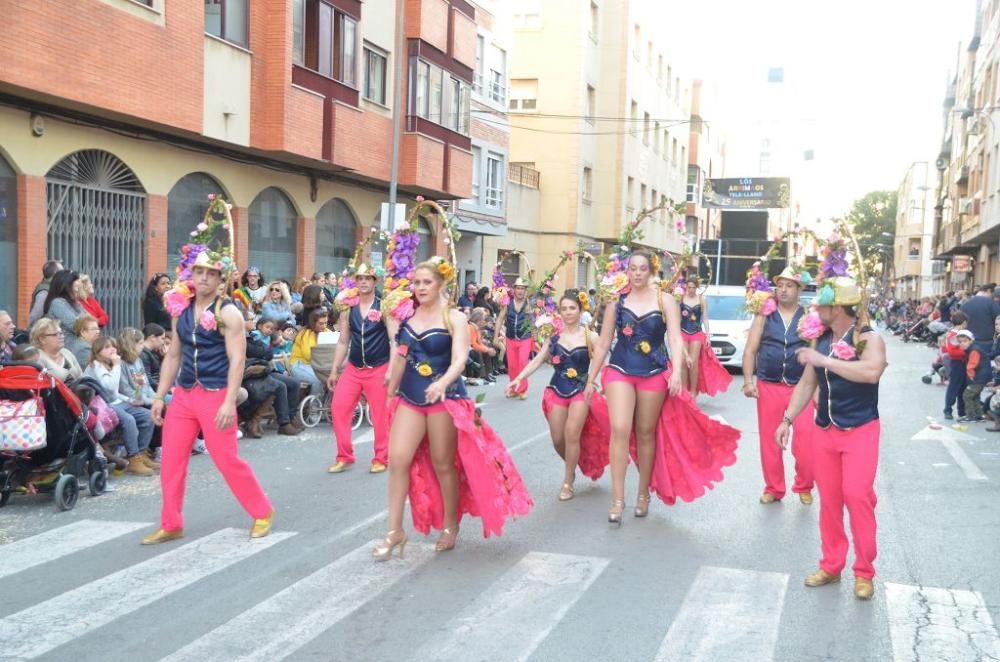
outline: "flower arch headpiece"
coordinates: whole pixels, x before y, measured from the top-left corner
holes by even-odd
[[[861,251],[854,234],[846,223],[841,221],[821,249],[823,258],[817,278],[817,294],[812,311],[800,321],[799,334],[803,338],[814,341],[826,331],[815,310],[815,306],[857,306],[857,320],[852,333],[852,342],[859,354],[863,349],[863,342],[858,342],[858,337],[868,323],[867,296],[867,275]],[[853,260],[856,278],[851,277],[851,264]]]
[[[776,235],[772,244],[769,249],[759,260],[755,261],[747,272],[746,287],[746,309],[753,314],[769,314],[774,311],[776,305],[772,283],[769,278],[771,261],[780,256],[785,248],[785,242],[795,237],[810,237],[818,244],[822,243],[811,230],[797,229],[786,233]],[[789,264],[782,273],[786,273],[790,270],[794,272],[796,281],[804,285],[813,283],[813,278],[809,271],[803,266]]]
[[[596,258],[599,281],[599,297],[602,302],[616,300],[619,296],[628,292],[628,279],[626,273],[628,262],[634,250],[633,245],[642,241],[644,234],[640,227],[643,222],[660,211],[666,210],[668,214],[673,215],[677,212],[663,197],[657,206],[642,209],[634,219],[624,225],[616,245],[607,253]],[[660,253],[652,249],[654,257],[651,267],[653,272],[659,272],[660,255],[667,256],[674,262],[673,256],[667,251]],[[678,220],[677,231],[683,231],[683,221]]]
[[[525,253],[519,250],[508,250],[503,252],[503,257],[497,262],[494,268],[492,276],[492,285],[491,296],[493,301],[500,306],[505,306],[509,304],[511,299],[511,285],[507,282],[505,274],[503,272],[503,262],[511,256],[517,256],[519,260],[523,260],[526,267],[526,276],[530,279],[533,272],[531,265]]]
[[[193,277],[193,268],[202,267],[219,271],[224,282],[228,282],[238,270],[233,253],[233,248],[235,244],[233,223],[231,213],[232,205],[220,195],[210,194],[208,198],[208,207],[201,222],[190,232],[191,242],[183,245],[180,250],[180,261],[176,269],[176,279],[174,287],[164,295],[164,303],[171,317],[178,318],[190,304],[194,296]]]

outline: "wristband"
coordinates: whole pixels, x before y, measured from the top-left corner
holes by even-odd
[[[166,401],[165,397],[158,394],[157,394],[153,396],[152,401],[160,401],[165,403]]]
[[[782,416],[782,422],[789,424],[787,425],[792,425],[794,421],[786,414],[788,413],[784,413]]]

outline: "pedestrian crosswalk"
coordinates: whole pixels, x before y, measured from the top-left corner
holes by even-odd
[[[168,625],[174,614],[149,617],[157,603],[183,600],[224,572],[240,572],[240,565],[265,560],[279,568],[273,574],[288,580],[242,583],[251,599],[239,602],[238,610],[204,614],[205,624],[189,634],[182,627],[140,658],[170,661],[277,661],[309,658],[307,648],[340,626],[359,627],[357,621],[420,594],[421,582],[447,583],[455,577],[429,544],[410,542],[405,559],[375,564],[369,542],[305,568],[292,552],[301,544],[298,534],[278,531],[258,541],[249,539],[245,530],[224,529],[171,546],[141,549],[150,557],[99,578],[87,573],[79,584],[60,594],[0,617],[0,660],[67,659],[105,659],[79,646],[78,639],[136,630],[134,614],[144,610],[145,637]],[[608,589],[625,569],[620,562],[597,556],[531,551],[509,559],[484,561],[482,586],[434,608],[440,615],[433,628],[414,627],[400,660],[547,660],[574,628],[600,627],[601,623],[566,625],[587,617],[609,600]],[[672,617],[650,619],[648,655],[628,658],[660,662],[792,659],[778,656],[787,603],[793,593],[788,573],[701,565],[693,570],[687,591],[671,605],[664,598],[657,611]],[[876,595],[886,614],[880,638],[890,641],[893,661],[1000,659],[1000,637],[982,594],[972,591],[885,583]],[[18,580],[18,574],[44,573],[47,564],[57,564],[70,555],[85,565],[88,554],[108,555],[110,545],[137,545],[136,533],[149,523],[82,520],[0,548],[0,596],[9,595],[5,582]],[[877,613],[882,609],[851,600],[835,608]],[[387,611],[396,618],[421,619],[420,612],[396,613],[394,606]],[[336,660],[368,659],[361,655],[338,650]],[[809,594],[836,598],[835,588]],[[296,557],[294,570],[281,565]],[[457,552],[446,559],[463,559]]]

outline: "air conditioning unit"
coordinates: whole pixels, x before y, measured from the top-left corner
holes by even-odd
[[[946,169],[948,165],[948,161],[943,157],[939,157],[935,162],[936,167],[940,172]]]
[[[964,198],[959,198],[958,205],[959,215],[964,215],[966,216],[974,213],[974,203],[975,201],[971,198]]]

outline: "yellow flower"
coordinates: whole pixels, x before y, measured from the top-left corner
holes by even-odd
[[[421,362],[417,367],[417,371],[420,376],[425,377],[430,377],[433,373],[432,367],[427,362]]]
[[[578,376],[578,372],[573,368],[569,368],[566,372],[566,376],[571,379],[573,379],[577,377]]]
[[[453,280],[455,273],[454,267],[446,261],[442,261],[437,268],[438,272],[443,276],[446,282]]]
[[[644,354],[648,354],[651,350],[651,347],[648,341],[641,341],[638,346],[639,350]]]

